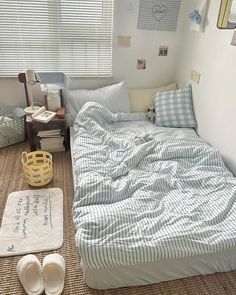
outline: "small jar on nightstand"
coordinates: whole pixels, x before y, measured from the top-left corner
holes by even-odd
[[[51,111],[56,111],[61,108],[61,98],[57,90],[48,90],[47,95],[47,102],[48,110]]]

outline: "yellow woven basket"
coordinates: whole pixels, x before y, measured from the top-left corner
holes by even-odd
[[[43,151],[34,151],[36,152],[31,152],[29,153],[23,152],[21,161],[23,166],[24,173],[28,184],[32,186],[37,186],[35,187],[43,186],[47,184],[52,180],[53,176],[52,160],[52,156],[50,153]]]

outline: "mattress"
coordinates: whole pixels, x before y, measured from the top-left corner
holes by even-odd
[[[97,104],[87,104],[79,114],[71,135],[75,199],[73,211],[74,221],[77,229],[76,242],[81,255],[83,272],[86,283],[93,288],[102,289],[146,284],[196,275],[235,269],[235,206],[235,179],[225,167],[218,152],[209,146],[190,129],[160,128],[145,120],[144,114],[113,114]]]

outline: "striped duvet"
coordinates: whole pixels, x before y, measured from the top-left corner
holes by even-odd
[[[236,180],[223,164],[220,154],[197,136],[194,130],[188,129],[160,128],[147,121],[144,114],[113,114],[99,104],[93,103],[87,103],[77,116],[74,126],[75,137],[73,147],[73,151],[75,178],[75,199],[73,209],[73,218],[77,229],[76,238],[76,243],[79,248],[84,267],[97,269],[111,267],[131,265],[219,252],[235,247],[236,243]]]

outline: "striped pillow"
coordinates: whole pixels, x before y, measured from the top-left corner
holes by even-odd
[[[185,88],[174,91],[164,92],[160,92],[155,94],[155,114],[156,112],[155,124],[159,126],[168,127],[181,127],[192,128],[197,126],[194,115],[192,100],[192,89],[190,84]]]
[[[120,82],[120,83],[93,90],[83,89],[67,90],[64,92],[66,104],[67,120],[69,125],[72,125],[78,112],[82,108],[85,103],[90,102],[96,102],[100,104],[109,109],[112,113],[123,112],[130,112],[129,98],[128,94],[127,89],[124,82]]]

